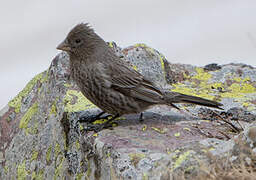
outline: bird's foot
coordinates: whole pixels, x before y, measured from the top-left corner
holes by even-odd
[[[99,132],[104,129],[112,128],[115,123],[115,126],[118,124],[115,122],[110,123],[112,122],[106,122],[102,124],[90,124],[84,129],[87,131],[94,131],[95,133]]]
[[[85,116],[81,116],[78,121],[81,122],[85,122],[92,123],[96,121],[96,120],[105,119],[109,119],[107,118],[111,116],[112,115],[107,115],[103,117],[100,117],[104,114],[106,113],[104,112],[102,112],[96,115]]]
[[[112,115],[107,115],[105,119],[107,119],[107,121],[101,124],[88,124],[86,128],[84,129],[87,131],[91,131],[98,132],[102,130],[103,129],[109,128],[114,126],[112,125],[114,124],[118,124],[115,122],[113,122],[115,119],[119,117],[119,115],[112,116],[111,118],[107,118]],[[102,119],[104,118],[99,118]]]

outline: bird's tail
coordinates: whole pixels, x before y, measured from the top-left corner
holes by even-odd
[[[210,100],[209,100],[202,98],[194,96],[182,94],[177,92],[165,91],[164,94],[165,95],[164,98],[166,103],[171,105],[175,107],[177,107],[172,103],[190,103],[205,106],[211,107],[219,109],[223,109],[218,106],[222,106],[223,104]]]

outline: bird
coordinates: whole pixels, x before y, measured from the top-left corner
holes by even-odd
[[[68,53],[70,60],[70,73],[73,80],[77,85],[84,96],[94,104],[100,108],[102,112],[95,116],[89,118],[85,118],[87,121],[92,122],[98,119],[102,119],[103,114],[108,113],[106,122],[100,125],[96,124],[90,126],[90,130],[98,131],[110,127],[112,122],[117,118],[124,115],[131,114],[141,113],[140,118],[142,120],[142,112],[155,105],[167,105],[179,109],[174,103],[190,103],[220,109],[223,104],[210,100],[198,97],[175,92],[161,88],[134,69],[125,61],[116,55],[112,49],[108,45],[94,30],[88,23],[80,23],[71,29],[64,41],[57,46],[57,49]],[[107,118],[110,114],[112,118]]]

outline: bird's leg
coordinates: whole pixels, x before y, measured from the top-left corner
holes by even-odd
[[[143,112],[140,113],[139,122],[143,123],[142,122],[144,121],[143,116]]]
[[[110,115],[105,116],[101,118],[102,115],[106,113],[104,111],[96,115],[84,116],[83,116],[79,118],[79,122],[87,122],[91,123],[97,120],[102,119],[107,119]]]
[[[88,131],[92,131],[92,130],[96,132],[98,132],[105,128],[107,128],[112,127],[112,123],[110,123],[116,119],[116,118],[120,117],[118,113],[117,115],[113,116],[105,122],[101,124],[88,125],[86,129]]]

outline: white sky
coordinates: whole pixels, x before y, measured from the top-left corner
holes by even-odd
[[[157,1],[149,0],[131,0],[127,1],[113,0],[104,1],[100,0],[43,0],[18,0],[20,1],[9,0],[1,3],[0,10],[0,20],[1,24],[0,33],[0,80],[1,84],[0,93],[0,109],[25,86],[32,77],[48,68],[52,60],[58,52],[55,47],[61,42],[72,27],[78,23],[83,22],[89,22],[99,34],[107,41],[114,41],[123,48],[136,43],[144,43],[158,50],[164,54],[170,62],[181,63],[185,63],[197,65],[205,65],[209,63],[217,63],[224,64],[232,62],[239,62],[256,66],[256,0],[196,0],[192,1],[184,0],[161,0]]]

